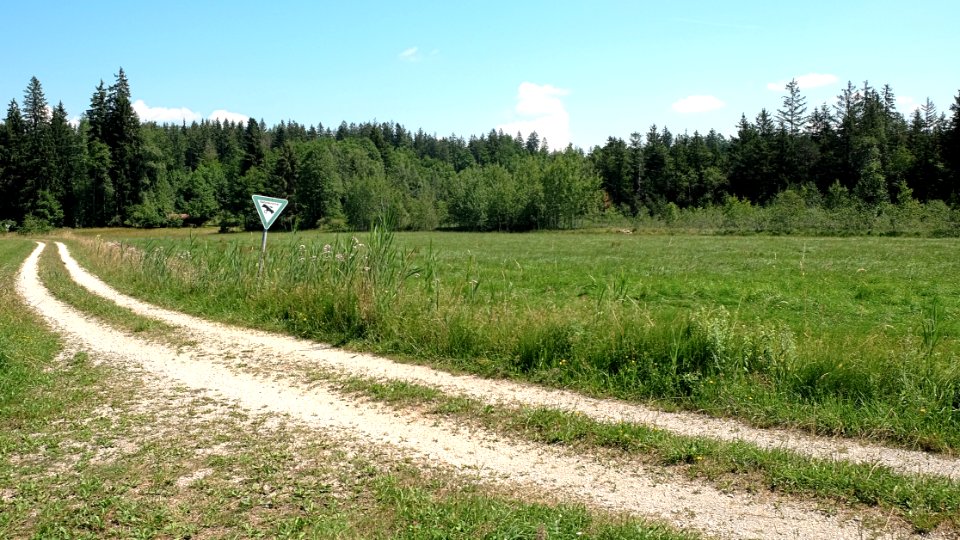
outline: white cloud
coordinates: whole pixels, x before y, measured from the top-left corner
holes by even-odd
[[[141,121],[173,124],[199,122],[205,119],[204,115],[185,107],[177,108],[151,107],[142,100],[138,99],[131,105]],[[244,123],[248,120],[249,116],[221,109],[213,111],[207,118],[212,121],[217,120]]]
[[[148,106],[143,100],[138,99],[132,105],[134,110],[142,121],[148,122],[167,123],[175,123],[199,121],[203,119],[202,115],[184,107],[178,108],[152,107]]]
[[[920,108],[922,104],[917,102],[913,97],[907,96],[900,96],[896,98],[897,108],[901,110],[906,115],[912,115],[914,111]]]
[[[724,102],[714,96],[708,95],[692,95],[674,102],[671,107],[675,111],[684,114],[699,113],[706,112],[722,108],[726,106]]]
[[[415,62],[420,60],[421,58],[418,47],[414,46],[406,49],[398,55],[401,60],[411,62]]]
[[[212,121],[217,120],[224,122],[228,121],[236,123],[246,123],[249,119],[249,117],[240,113],[231,112],[223,109],[219,109],[214,111],[209,115],[208,119]]]
[[[498,125],[497,129],[511,135],[519,132],[525,137],[536,131],[541,140],[546,139],[550,148],[554,150],[560,150],[566,147],[571,141],[569,114],[560,98],[570,94],[569,90],[555,87],[549,84],[543,85],[528,82],[524,82],[519,85],[517,96],[516,113],[524,118],[514,121]]]
[[[797,82],[800,89],[807,89],[820,87],[830,85],[836,83],[838,79],[837,75],[830,74],[811,73],[794,77]],[[783,91],[789,81],[767,83],[767,89],[774,91]]]
[[[404,50],[398,54],[398,59],[404,62],[413,63],[417,63],[422,61],[426,58],[436,57],[440,53],[439,49],[434,48],[428,52],[420,50],[418,46],[413,46]]]

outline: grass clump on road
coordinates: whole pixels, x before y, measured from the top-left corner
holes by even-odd
[[[818,433],[891,441],[904,446],[953,453],[960,448],[960,354],[957,315],[960,311],[960,282],[945,277],[960,274],[960,260],[942,255],[957,251],[956,239],[872,238],[868,239],[634,236],[586,233],[540,233],[523,235],[440,233],[399,235],[379,228],[367,236],[347,237],[320,234],[272,235],[264,278],[257,280],[258,242],[254,235],[192,235],[188,237],[74,241],[78,256],[95,272],[124,290],[169,307],[220,320],[285,331],[300,336],[387,353],[488,376],[520,378],[542,384],[743,418],[760,426],[792,426]]]

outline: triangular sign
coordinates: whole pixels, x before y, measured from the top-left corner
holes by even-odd
[[[274,198],[260,195],[252,195],[253,201],[263,226],[264,230],[268,230],[289,202],[285,199]]]

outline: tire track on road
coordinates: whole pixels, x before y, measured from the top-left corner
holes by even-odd
[[[466,396],[491,404],[545,407],[570,412],[579,412],[596,421],[636,423],[682,435],[707,437],[724,441],[743,441],[764,449],[780,449],[815,458],[874,464],[905,474],[923,474],[960,480],[960,458],[939,454],[887,447],[855,439],[821,437],[784,429],[759,429],[734,420],[716,418],[690,412],[667,412],[637,404],[618,400],[590,398],[574,392],[544,388],[510,381],[485,379],[468,375],[455,375],[424,366],[405,364],[368,354],[358,354],[287,336],[221,324],[155,306],[120,293],[81,267],[64,244],[57,242],[59,253],[73,279],[92,292],[142,315],[158,319],[184,329],[206,343],[222,338],[230,343],[247,342],[249,347],[261,350],[268,349],[281,353],[289,363],[308,364],[366,378],[404,381],[434,387],[447,393]]]
[[[412,413],[399,413],[374,404],[354,402],[324,388],[305,388],[230,370],[188,346],[178,351],[126,335],[102,325],[52,297],[38,279],[38,259],[45,245],[40,242],[18,273],[17,291],[58,333],[88,349],[94,358],[127,366],[139,366],[174,383],[238,405],[256,414],[283,415],[304,425],[372,445],[395,448],[399,455],[449,466],[481,481],[510,486],[525,486],[559,497],[614,511],[622,511],[728,538],[856,539],[877,534],[897,539],[913,536],[899,523],[888,523],[882,530],[866,529],[859,519],[823,514],[814,503],[799,502],[761,494],[728,494],[704,483],[680,479],[674,474],[638,463],[602,463],[591,455],[574,455],[559,448],[514,441],[477,429],[464,429],[434,417],[424,418]],[[241,351],[250,345],[244,340],[221,352],[239,355],[242,361],[255,362],[257,357]],[[284,354],[273,350],[257,351],[258,357]],[[231,343],[222,336],[212,342],[218,346]]]

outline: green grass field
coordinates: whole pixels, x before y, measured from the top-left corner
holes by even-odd
[[[513,538],[577,537],[681,540],[699,536],[631,518],[589,510],[581,504],[560,504],[534,496],[479,487],[445,470],[424,470],[380,456],[347,455],[339,445],[295,426],[265,427],[262,420],[235,409],[225,416],[207,399],[180,394],[176,408],[138,377],[94,361],[82,350],[62,356],[62,341],[20,300],[14,289],[14,274],[36,244],[23,238],[0,238],[0,538],[440,538],[508,537]],[[112,323],[125,317],[119,308],[106,306],[67,281],[60,260],[48,253],[42,257],[42,278],[64,300]],[[134,322],[117,326],[138,333],[164,330]],[[179,482],[200,470],[203,478],[185,487]]]
[[[639,425],[592,421],[581,414],[541,408],[495,406],[463,397],[446,395],[436,389],[403,382],[386,383],[357,378],[342,379],[330,372],[318,372],[308,366],[288,366],[286,375],[301,380],[331,380],[344,391],[361,395],[396,408],[418,408],[453,419],[459,426],[473,424],[479,427],[545,444],[570,446],[586,453],[609,452],[681,471],[686,475],[739,491],[771,491],[816,500],[818,504],[845,507],[878,507],[886,516],[897,515],[918,531],[928,531],[940,526],[956,526],[960,497],[957,483],[940,478],[903,475],[872,464],[858,464],[811,458],[780,450],[764,450],[743,442],[721,442],[707,438],[680,436]],[[111,326],[145,337],[162,340],[177,346],[183,341],[174,328],[134,313],[89,293],[70,279],[55,249],[48,249],[40,258],[40,276],[54,296]]]
[[[960,447],[960,371],[957,315],[960,311],[960,243],[956,239],[755,237],[634,235],[606,232],[507,234],[435,233],[334,235],[315,233],[270,235],[264,277],[256,279],[260,234],[218,235],[192,231],[158,231],[148,235],[104,230],[70,240],[80,260],[117,287],[163,305],[217,319],[278,330],[485,375],[521,378],[549,385],[744,418],[756,424],[794,426],[820,433],[865,437],[953,453]]]

